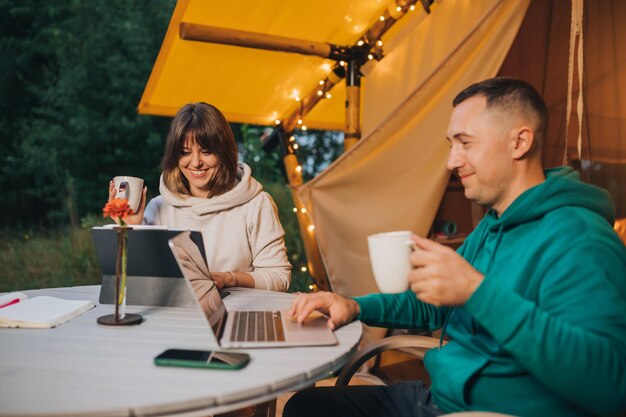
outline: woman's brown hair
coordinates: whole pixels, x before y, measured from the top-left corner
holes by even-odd
[[[237,146],[231,128],[223,115],[215,106],[202,102],[185,105],[179,110],[172,121],[165,145],[165,150],[162,162],[163,176],[166,187],[175,194],[188,196],[191,194],[188,181],[181,172],[178,165],[183,147],[188,139],[194,142],[202,149],[216,156],[219,162],[217,170],[208,184],[209,196],[213,197],[227,192],[235,186],[237,181]]]

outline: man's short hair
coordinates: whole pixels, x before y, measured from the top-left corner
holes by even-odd
[[[544,100],[534,87],[530,84],[526,82],[515,78],[507,77],[496,77],[473,84],[462,91],[453,99],[453,107],[474,96],[483,96],[487,99],[487,108],[497,108],[506,112],[516,113],[527,118],[535,123],[535,135],[541,144],[547,133],[548,117],[548,111]]]

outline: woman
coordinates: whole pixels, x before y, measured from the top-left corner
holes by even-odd
[[[198,230],[202,232],[208,265],[218,288],[237,286],[279,291],[286,291],[290,282],[290,265],[287,258],[284,240],[284,231],[278,219],[276,207],[272,199],[251,175],[251,170],[246,164],[237,162],[237,149],[233,134],[227,121],[218,109],[211,105],[201,102],[184,106],[174,117],[166,140],[159,191],[161,195],[154,198],[145,208],[146,188],[137,214],[126,218],[128,224],[166,225],[169,229],[183,229]],[[114,183],[109,188],[110,199],[115,196]]]

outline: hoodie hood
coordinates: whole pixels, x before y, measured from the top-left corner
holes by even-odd
[[[261,192],[263,188],[261,184],[252,177],[250,167],[243,163],[239,163],[238,168],[237,177],[239,181],[234,188],[221,195],[209,198],[201,198],[190,196],[181,197],[171,192],[164,183],[163,176],[161,174],[159,190],[162,197],[168,204],[178,208],[188,207],[192,213],[199,216],[232,208],[247,203]]]
[[[606,219],[609,224],[613,225],[615,218],[615,210],[611,197],[607,191],[598,187],[581,182],[579,174],[570,167],[560,167],[545,170],[546,181],[522,193],[504,212],[499,219],[494,210],[490,210],[485,218],[489,230],[509,228],[519,224],[535,220],[556,209],[568,206],[573,207],[580,207],[596,213]]]

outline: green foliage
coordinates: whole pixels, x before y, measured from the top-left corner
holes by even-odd
[[[332,131],[309,130],[304,132],[299,132],[296,136],[296,142],[299,146],[297,152],[298,160],[302,166],[303,180],[307,181],[311,179],[341,155],[343,151],[343,136],[342,132]]]
[[[19,232],[14,229],[0,231],[0,265],[2,265],[2,280],[0,280],[0,292],[39,288],[101,284],[101,276],[97,263],[89,229],[68,227],[60,229],[48,232],[33,231],[25,232]]]
[[[1,0],[0,5],[1,26],[0,47],[4,57],[0,66],[0,91],[4,97],[12,97],[0,103],[1,161],[0,185],[7,195],[0,204],[0,224],[35,223],[46,225],[77,221],[81,215],[101,208],[106,196],[106,184],[114,175],[136,175],[144,177],[151,190],[155,190],[159,173],[157,156],[162,152],[162,141],[170,120],[136,115],[136,109],[173,9],[174,1],[130,2],[124,0],[55,2]]]

